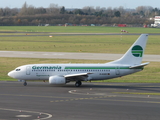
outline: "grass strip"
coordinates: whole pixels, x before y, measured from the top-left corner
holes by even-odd
[[[139,36],[134,35],[116,36],[111,35],[113,36],[108,35],[108,36],[103,35],[93,36],[55,36],[51,37],[47,36],[28,36],[24,35],[26,36],[5,37],[0,37],[0,50],[7,51],[34,51],[53,52],[74,52],[93,53],[107,53],[124,54],[128,49],[135,41]],[[149,36],[149,38],[146,49],[145,54],[155,54],[159,55],[160,53],[160,47],[159,36]]]
[[[121,30],[124,30],[129,32],[130,33],[159,33],[160,28],[151,28],[135,27],[110,27],[94,26],[96,27],[90,26],[66,26],[68,27],[60,26],[50,26],[46,27],[42,26],[1,26],[0,29],[1,33],[2,31],[5,32],[18,32],[16,31],[21,32],[47,32],[64,33],[121,33]]]

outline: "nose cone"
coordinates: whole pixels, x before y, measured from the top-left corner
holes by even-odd
[[[14,78],[14,72],[12,71],[8,73],[8,76]]]

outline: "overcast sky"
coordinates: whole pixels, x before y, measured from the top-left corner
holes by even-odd
[[[135,8],[139,6],[152,6],[153,8],[158,7],[156,8],[160,8],[160,0],[0,0],[0,8],[6,8],[4,7],[15,8],[21,8],[22,6],[25,2],[26,1],[28,5],[32,5],[36,7],[41,7],[48,8],[51,3],[58,4],[58,6],[64,6],[66,8],[82,8],[86,6],[91,6],[95,7],[98,6],[107,8],[110,7],[114,8],[116,7],[123,6],[125,8]]]

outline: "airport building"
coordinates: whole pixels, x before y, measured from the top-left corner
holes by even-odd
[[[154,20],[154,24],[151,24],[151,27],[160,27],[160,16],[155,16]]]

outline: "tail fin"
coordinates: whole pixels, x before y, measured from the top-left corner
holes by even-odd
[[[121,58],[112,62],[109,63],[120,64],[133,65],[137,65],[141,64],[142,60],[146,45],[148,37],[148,34],[141,34],[141,35],[129,49]]]

